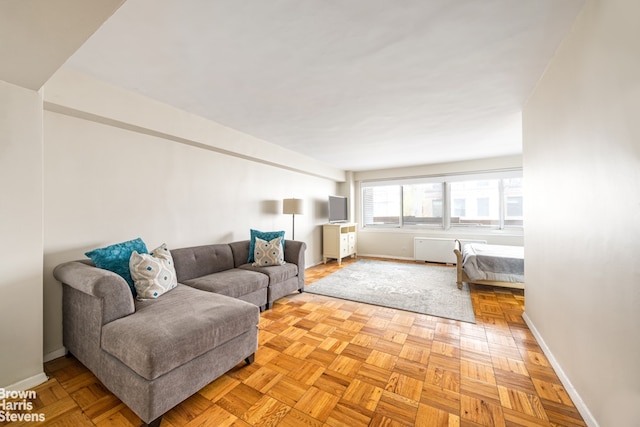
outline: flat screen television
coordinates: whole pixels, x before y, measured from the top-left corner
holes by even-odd
[[[329,196],[328,205],[329,223],[337,223],[348,222],[348,202],[347,197],[341,196]]]

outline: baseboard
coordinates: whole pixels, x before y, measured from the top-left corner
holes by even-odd
[[[393,260],[411,261],[415,261],[415,257],[411,257],[393,256],[386,255],[368,254],[358,253],[358,256],[375,258],[379,258]]]
[[[305,270],[315,266],[323,264],[323,261],[321,260],[315,263],[305,265]]]
[[[18,391],[22,391],[30,389],[35,387],[45,382],[49,379],[47,375],[43,372],[33,376],[25,379],[13,384],[7,386],[2,388],[7,390]],[[62,347],[62,348],[55,351],[47,354],[43,356],[43,362],[45,363],[55,359],[66,355],[66,348]]]
[[[598,423],[591,413],[587,406],[567,376],[540,334],[531,320],[525,312],[522,316],[529,329],[532,333],[540,346],[543,352],[549,361],[572,400],[578,411],[583,418],[588,427],[599,427]]]
[[[358,253],[356,257],[363,257],[376,258],[392,260],[407,261],[415,261],[419,263],[426,263],[422,260],[417,260],[413,257],[391,256],[387,255],[367,254]],[[323,264],[323,260],[315,263],[311,264],[305,266],[305,270],[309,268]],[[442,263],[441,265],[456,265],[454,264],[446,264]],[[331,259],[334,260],[336,259]],[[439,263],[434,263],[437,264]]]
[[[44,355],[43,360],[45,363],[66,355],[67,351],[65,347],[63,347],[59,349]]]
[[[25,379],[13,384],[3,387],[5,390],[18,391],[24,391],[35,387],[45,382],[49,379],[45,373],[42,372],[36,375]]]

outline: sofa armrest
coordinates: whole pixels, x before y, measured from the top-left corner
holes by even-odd
[[[286,262],[296,264],[298,267],[298,276],[299,284],[298,288],[300,291],[304,291],[305,277],[305,257],[306,243],[301,241],[290,240],[286,240],[285,243],[285,258],[284,256]]]
[[[54,277],[61,282],[85,294],[98,298],[102,300],[102,324],[108,323],[116,319],[126,316],[135,312],[135,307],[132,293],[126,281],[119,275],[110,271],[102,269],[81,261],[71,261],[57,266],[53,272]]]

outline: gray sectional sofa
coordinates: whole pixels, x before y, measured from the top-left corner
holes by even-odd
[[[252,363],[258,344],[259,311],[270,308],[277,299],[296,291],[304,291],[305,243],[287,240],[285,244],[285,265],[255,267],[248,262],[249,240],[227,244],[216,244],[171,250],[178,281],[178,286],[156,299],[139,300],[134,298],[127,282],[118,274],[96,267],[88,260],[66,262],[56,267],[53,274],[63,285],[63,338],[66,349],[95,374],[97,378],[147,424],[159,425],[163,414],[242,361]]]

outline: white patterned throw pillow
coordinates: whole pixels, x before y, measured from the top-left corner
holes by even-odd
[[[282,236],[269,241],[266,241],[256,237],[254,252],[254,259],[253,266],[266,266],[281,265],[285,264],[284,257],[284,253],[282,243]]]
[[[172,257],[165,243],[159,247],[155,249],[149,254],[140,254],[136,251],[133,252],[130,259],[130,270],[137,293],[137,298],[142,299],[150,299],[157,298],[177,286],[177,279]]]

